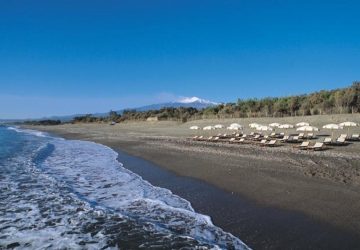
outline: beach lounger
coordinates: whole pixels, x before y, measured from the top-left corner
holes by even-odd
[[[286,141],[289,140],[290,136],[285,136],[281,139],[280,140],[280,141],[284,142],[288,142]]]
[[[322,142],[326,145],[328,145],[332,144],[332,138],[331,137],[327,137],[323,139],[325,140]]]
[[[213,138],[209,141],[214,142],[219,142],[220,137],[219,138],[218,136]]]
[[[265,146],[267,142],[267,141],[268,140],[264,139],[262,140],[261,140],[259,144],[261,145],[259,146]]]
[[[306,137],[308,139],[314,139],[315,138],[314,133],[308,133]]]
[[[276,137],[277,136],[275,132],[273,132],[268,136],[271,137]]]
[[[250,143],[248,142],[243,138],[242,137],[239,141],[235,141],[238,143],[245,144],[246,143]]]
[[[270,140],[269,142],[265,144],[265,146],[272,147],[278,146],[277,145],[277,140]]]
[[[242,138],[246,138],[247,136],[248,135],[244,134],[240,137]]]
[[[299,139],[303,139],[305,136],[305,134],[303,133],[299,133],[298,137]]]
[[[299,145],[294,146],[294,148],[299,148],[297,149],[305,150],[309,149],[310,145],[310,142],[309,141],[305,141],[303,142]]]
[[[341,146],[349,144],[345,142],[347,141],[346,140],[345,137],[340,137],[338,138],[337,138],[335,142],[332,143],[332,145]]]
[[[298,136],[284,136],[284,140],[283,138],[281,141],[289,143],[296,143],[301,141],[299,139]]]
[[[236,138],[230,138],[229,143],[235,143],[236,142]]]
[[[358,134],[353,134],[352,136],[348,138],[348,140],[353,141],[359,141],[360,139],[360,135]]]
[[[253,139],[253,140],[257,141],[255,140],[260,140],[261,136],[262,135],[258,134],[254,136]]]
[[[323,150],[325,149],[325,144],[321,142],[316,142],[314,146],[310,146],[309,149],[316,151]]]
[[[223,134],[221,138],[225,139],[230,137],[229,136],[229,135],[225,133],[226,134]]]
[[[228,138],[227,134],[220,134],[217,136],[221,139],[227,139]]]
[[[347,139],[348,137],[348,135],[346,134],[341,134],[339,138],[343,138]]]

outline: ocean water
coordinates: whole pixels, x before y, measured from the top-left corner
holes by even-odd
[[[187,200],[173,194],[169,190],[152,185],[127,169],[117,159],[117,153],[105,146],[96,143],[58,138],[36,131],[0,126],[0,248],[33,249],[169,249],[249,249],[242,241],[212,224],[211,220],[208,216],[196,213]]]

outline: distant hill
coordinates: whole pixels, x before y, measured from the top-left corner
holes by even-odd
[[[148,105],[136,108],[131,108],[131,110],[142,111],[154,110],[158,110],[165,107],[171,107],[175,108],[182,107],[189,108],[187,107],[192,107],[200,110],[209,107],[218,105],[221,103],[218,103],[203,99],[196,97],[190,97],[188,98],[183,98],[177,101],[157,104]],[[75,115],[61,116],[54,116],[41,118],[41,120],[46,119],[66,121],[71,121],[74,117],[78,116],[82,116],[86,114],[73,114]],[[91,114],[95,117],[100,117],[107,116],[109,112],[105,112],[103,113],[97,113]],[[117,110],[115,111],[119,114],[123,114],[124,110],[130,110],[128,109],[123,109],[121,110]]]
[[[137,108],[134,110],[138,111],[158,110],[165,107],[171,107],[175,108],[182,107],[192,107],[198,109],[203,109],[208,107],[213,106],[219,105],[219,103],[213,102],[196,97],[192,97],[190,98],[184,98],[176,102],[172,102],[157,104],[149,105]],[[121,114],[123,110],[121,110],[120,112]]]

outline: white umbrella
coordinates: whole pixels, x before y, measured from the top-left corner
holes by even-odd
[[[296,124],[296,127],[300,127],[309,126],[311,125],[307,122],[300,122]]]
[[[229,127],[242,127],[240,124],[236,123],[232,123],[232,125],[231,123]]]
[[[235,128],[242,129],[242,126],[240,124],[236,123],[232,123],[232,125],[231,123],[229,127]]]
[[[346,122],[345,122],[338,124],[339,126],[344,127],[354,127],[358,126],[358,124],[354,122],[348,121]]]
[[[283,124],[281,125],[277,128],[286,129],[294,128],[294,126],[290,124]]]
[[[315,131],[319,131],[319,130],[318,128],[313,126],[308,126],[309,125],[305,126],[299,127],[295,130],[300,131],[304,131],[308,132]]]
[[[271,123],[270,125],[269,123],[269,127],[274,127],[272,128],[277,127],[278,127],[282,124],[278,123]]]
[[[354,127],[358,126],[358,124],[354,122],[349,121],[343,122],[338,125],[342,127],[347,127],[348,129],[348,134],[349,132],[350,127]]]
[[[230,126],[226,128],[229,130],[241,130],[241,127],[232,127]]]
[[[273,129],[271,127],[267,126],[258,126],[256,129],[256,130],[261,131],[272,131]]]
[[[192,126],[188,129],[193,130],[198,130],[201,128],[198,126]]]
[[[327,124],[322,127],[325,129],[329,129],[333,130],[338,129],[343,129],[343,127],[337,124]]]
[[[213,126],[206,126],[202,129],[205,130],[215,130],[215,127]]]
[[[249,126],[251,128],[256,128],[260,126],[263,126],[257,123],[250,123]]]
[[[283,124],[278,127],[280,129],[287,129],[294,128],[294,126],[290,124]]]
[[[338,125],[339,124],[327,124],[323,126],[324,129],[335,130],[343,129],[343,127]],[[332,132],[332,138],[333,136],[333,130]]]
[[[221,129],[225,127],[221,124],[218,124],[214,126],[216,129]]]

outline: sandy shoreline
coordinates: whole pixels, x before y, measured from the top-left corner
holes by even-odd
[[[314,154],[307,152],[299,152],[285,147],[270,149],[257,148],[257,146],[221,144],[210,144],[194,142],[185,139],[185,134],[160,133],[154,128],[160,125],[138,124],[128,124],[112,126],[104,124],[93,124],[89,125],[65,125],[50,127],[33,127],[36,129],[51,132],[67,138],[89,140],[101,143],[135,156],[148,160],[178,175],[198,179],[230,193],[244,197],[260,207],[278,208],[296,212],[312,220],[338,229],[342,232],[348,232],[348,242],[352,243],[348,247],[359,246],[360,238],[360,163],[357,144],[348,149],[331,150]],[[319,234],[318,241],[320,249],[325,246],[320,244],[326,237],[321,239]],[[172,125],[174,130],[179,129],[177,125],[164,124],[167,128]],[[323,238],[327,232],[321,232]]]

